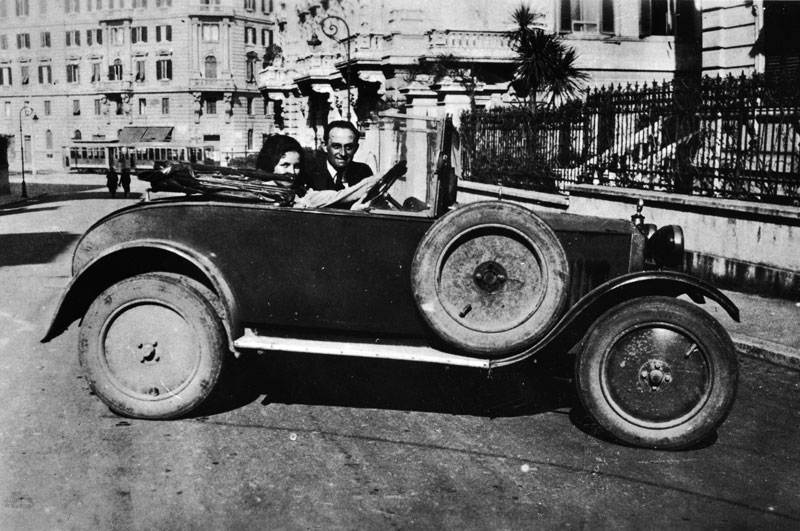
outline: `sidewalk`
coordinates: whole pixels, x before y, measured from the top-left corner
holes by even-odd
[[[709,300],[701,307],[718,319],[729,332],[737,348],[742,354],[767,360],[780,365],[800,370],[800,302],[762,297],[757,295],[725,290],[724,293],[739,307],[741,323],[734,322],[720,306]],[[25,174],[29,202],[35,201],[38,196],[80,192],[108,193],[105,187],[105,177],[101,174],[75,174],[60,172],[32,176]],[[23,207],[27,201],[21,198],[21,175],[17,173],[10,175],[11,195],[0,195],[0,209]],[[134,178],[131,184],[131,199],[142,198],[149,184]],[[121,198],[121,189],[116,197]]]

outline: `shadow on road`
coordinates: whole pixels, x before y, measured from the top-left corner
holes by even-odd
[[[0,267],[23,265],[52,263],[57,256],[73,245],[80,235],[61,232],[38,232],[32,233],[0,234]]]
[[[104,177],[95,184],[30,183],[27,187],[28,201],[19,199],[4,205],[0,203],[0,214],[7,213],[3,211],[13,211],[17,213],[23,213],[26,205],[57,202],[67,200],[106,199],[111,199],[110,192],[105,188]],[[132,192],[127,199],[141,199],[144,195],[139,192]],[[124,199],[122,190],[118,189],[115,199]],[[19,198],[19,192],[12,193],[12,197]]]
[[[494,369],[489,375],[486,370],[421,363],[293,354],[272,357],[268,355],[237,360],[216,397],[194,416],[203,416],[239,408],[265,395],[261,405],[273,403],[321,405],[459,414],[492,417],[510,417],[534,414],[577,405],[577,399],[571,379],[571,358],[560,366],[525,363],[509,368]]]

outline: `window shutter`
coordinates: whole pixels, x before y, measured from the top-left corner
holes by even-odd
[[[146,27],[142,27],[142,42],[147,42],[148,38],[147,37],[147,27],[145,26]]]
[[[172,38],[171,25],[167,25],[166,28],[166,40],[168,41],[172,41]]]

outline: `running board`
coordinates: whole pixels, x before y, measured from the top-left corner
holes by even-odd
[[[491,360],[455,355],[426,346],[401,344],[367,343],[324,340],[300,339],[258,335],[247,329],[245,335],[235,340],[234,345],[237,349],[248,350],[292,352],[339,356],[345,356],[433,363],[489,369],[491,365]]]

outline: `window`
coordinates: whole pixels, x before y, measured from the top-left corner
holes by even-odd
[[[50,65],[38,65],[38,80],[40,84],[52,84],[52,73]]]
[[[47,150],[52,150],[53,148],[53,136],[52,131],[48,129],[45,133],[45,145]]]
[[[4,50],[8,49],[8,41],[7,36],[6,34],[2,34],[1,36],[0,34],[0,49]]]
[[[673,0],[641,0],[641,36],[658,35],[674,35],[674,24],[675,8]]]
[[[102,100],[98,98],[99,99],[94,99],[94,114],[97,115],[101,115],[102,113]]]
[[[80,140],[82,139],[82,135],[80,130],[75,130],[73,133],[73,137],[71,137],[75,140]]]
[[[11,115],[11,102],[7,101],[6,101],[4,105],[4,113],[6,117],[10,117]]]
[[[15,10],[16,16],[29,16],[29,0],[16,0],[15,5],[16,9]]]
[[[141,115],[145,115],[146,113],[146,106],[147,100],[144,98],[139,98],[138,101],[138,114]]]
[[[252,150],[253,148],[254,130],[251,128],[247,130],[246,150]]]
[[[156,0],[156,7],[168,7],[172,5],[172,0]]]
[[[262,29],[262,45],[267,46],[269,46],[273,44],[273,34],[272,30],[266,29]]]
[[[0,67],[0,86],[8,86],[12,85],[12,76],[10,67]]]
[[[96,0],[96,8],[97,10],[101,10],[103,7],[103,0]],[[88,0],[90,1],[92,0]]]
[[[147,42],[147,27],[143,26],[137,26],[131,28],[131,42],[135,44],[139,42]]]
[[[93,40],[94,30],[87,30],[86,33],[86,41],[87,45],[91,46],[93,44]]]
[[[30,34],[26,33],[17,34],[17,49],[30,49]]]
[[[161,114],[164,115],[169,114],[169,97],[165,97],[161,99]]]
[[[5,19],[7,16],[7,10],[6,1],[4,0],[0,0],[0,18]]]
[[[93,83],[101,81],[101,65],[99,61],[95,61],[90,64],[91,70],[91,82]]]
[[[77,100],[77,99],[72,101],[73,105],[73,115],[80,115],[80,100]]]
[[[110,39],[112,44],[117,45],[124,45],[124,33],[123,28],[119,27],[115,27],[110,29]]]
[[[248,53],[246,60],[246,80],[249,84],[255,81],[255,77],[256,67],[258,59],[257,55],[253,53]]]
[[[22,85],[28,85],[29,83],[29,67],[28,65],[25,65],[21,66],[21,81]]]
[[[168,41],[166,42],[172,41],[172,30],[171,25],[165,25],[163,26],[156,26],[156,42]]]
[[[95,42],[98,46],[103,44],[103,30],[101,29],[96,29],[95,31],[94,29],[95,35]]]
[[[254,11],[256,7],[256,0],[244,0],[244,9],[250,11]]]
[[[79,64],[66,64],[67,76],[67,83],[79,83]]]
[[[216,100],[212,99],[207,99],[205,103],[206,103],[206,111],[205,109],[206,114],[216,114]]]
[[[570,32],[614,33],[614,0],[560,0],[560,30]]]
[[[146,68],[144,60],[136,60],[134,64],[135,70],[135,81],[140,82],[145,82],[145,68]]]
[[[132,7],[135,8],[147,8],[147,0],[132,0]]]
[[[49,100],[44,100],[43,105],[44,103],[44,114],[47,116],[51,115],[51,101]]]
[[[47,0],[40,0],[39,3],[39,8],[40,14],[46,14],[47,12]]]
[[[79,11],[79,0],[65,0],[65,12],[68,13],[78,13]]]
[[[261,0],[261,8],[262,12],[266,13],[274,11],[273,10],[273,4],[272,0]]]
[[[40,37],[40,44],[42,48],[50,48],[51,46],[51,36],[50,32],[41,32]]]
[[[159,59],[156,64],[156,78],[159,80],[168,80],[172,79],[172,63],[171,59]]]
[[[247,26],[249,27],[245,27],[245,44],[257,44],[256,37],[256,31],[255,27],[251,27]]]
[[[120,59],[115,59],[114,63],[109,66],[109,81],[121,81],[123,74],[123,69],[122,64]]]
[[[76,30],[68,30],[66,33],[66,46],[80,46],[80,31]]]
[[[217,63],[216,58],[212,56],[208,56],[205,60],[205,78],[217,78]]]
[[[202,24],[202,40],[205,42],[219,42],[219,24]]]
[[[201,5],[208,6],[214,5],[218,5],[220,4],[219,0],[201,0]]]

